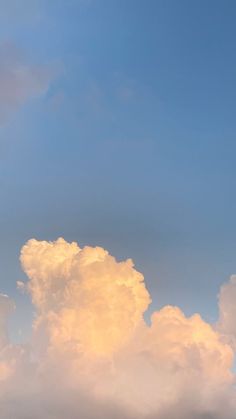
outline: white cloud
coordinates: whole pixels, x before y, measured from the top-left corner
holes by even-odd
[[[71,419],[119,419],[230,419],[234,419],[236,410],[235,378],[232,370],[234,355],[231,345],[225,342],[224,336],[211,325],[205,322],[198,313],[188,318],[178,307],[167,306],[153,313],[150,327],[144,323],[143,314],[151,301],[142,274],[136,271],[131,260],[119,262],[101,247],[80,247],[75,243],[68,243],[61,238],[54,242],[31,240],[21,249],[21,264],[30,281],[19,285],[31,295],[36,312],[30,347],[12,344],[6,339],[4,326],[0,332],[3,337],[0,364],[0,399],[3,418],[63,419],[67,416]],[[3,324],[10,307],[8,298],[4,295],[0,300],[0,312]]]

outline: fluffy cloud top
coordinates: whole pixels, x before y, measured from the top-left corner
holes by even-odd
[[[21,259],[23,268],[30,279],[28,289],[38,310],[38,317],[36,323],[36,328],[46,328],[51,349],[56,349],[65,351],[69,348],[79,352],[92,353],[99,355],[106,355],[111,354],[123,346],[134,332],[137,326],[142,320],[142,316],[150,301],[149,295],[143,282],[143,276],[133,268],[133,264],[131,260],[119,263],[101,247],[85,247],[81,249],[74,243],[70,244],[59,238],[55,243],[39,242],[35,240],[30,241],[22,248]]]
[[[8,342],[5,330],[5,319],[13,305],[4,295],[0,299],[0,312],[1,318],[0,401],[3,407],[3,417],[7,419],[14,418],[79,418],[90,419],[101,418],[196,419],[234,419],[236,411],[236,396],[234,386],[235,379],[232,370],[234,356],[232,345],[225,340],[227,330],[222,331],[205,322],[198,313],[188,318],[178,307],[167,306],[153,313],[150,327],[144,322],[143,315],[151,300],[142,275],[136,271],[131,260],[119,262],[101,247],[80,247],[75,243],[68,243],[62,238],[54,242],[38,241],[33,239],[26,243],[21,252],[22,267],[29,279],[24,285],[35,306],[36,314],[30,348],[23,345],[15,346]],[[224,324],[223,314],[230,306],[228,288],[233,286],[232,282],[221,290],[219,323]]]

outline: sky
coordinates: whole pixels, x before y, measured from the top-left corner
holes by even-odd
[[[231,419],[235,417],[236,397],[232,389],[236,380],[232,372],[236,345],[235,315],[236,275],[236,205],[235,184],[236,126],[235,113],[236,91],[236,3],[232,0],[22,0],[0,0],[0,294],[0,385],[0,400],[4,405],[5,419],[35,417],[36,410],[40,418],[56,419],[71,406],[69,417],[77,419],[76,399],[81,401],[80,415],[87,419],[145,418],[152,419]],[[58,388],[55,397],[50,397],[50,385],[55,386],[65,374],[66,385]],[[23,391],[30,378],[32,394]],[[19,414],[17,407],[22,397],[25,402]],[[49,387],[38,398],[38,388]],[[42,400],[46,410],[41,411],[39,405]],[[5,399],[10,390],[13,400]],[[9,324],[7,338],[5,319]],[[230,411],[221,411],[226,404]]]
[[[236,93],[235,74],[236,58],[234,44],[236,33],[235,22],[236,6],[234,1],[190,1],[84,0],[56,1],[0,0],[0,86],[2,93],[0,99],[0,216],[1,228],[0,251],[1,290],[14,296],[17,307],[11,329],[15,337],[20,323],[24,334],[28,333],[32,309],[27,297],[19,296],[14,284],[23,277],[19,262],[19,249],[28,239],[53,240],[59,237],[92,245],[98,244],[107,248],[118,258],[131,257],[144,275],[155,305],[159,308],[168,303],[177,304],[189,314],[200,311],[207,320],[214,321],[217,317],[216,298],[220,284],[236,271],[235,258],[236,226],[234,221],[236,205],[235,190],[235,103]]]

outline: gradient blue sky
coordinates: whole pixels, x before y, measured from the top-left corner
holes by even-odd
[[[236,269],[235,249],[236,245],[236,139],[236,51],[236,2],[232,0],[147,0],[98,0],[6,1],[0,0],[0,43],[11,43],[20,54],[24,63],[46,69],[50,79],[47,89],[36,97],[29,97],[24,102],[6,111],[0,94],[0,192],[0,290],[16,299],[17,310],[12,320],[12,333],[16,336],[20,326],[24,337],[29,332],[32,310],[27,297],[20,295],[15,286],[16,280],[24,279],[18,259],[21,246],[30,238],[53,240],[62,235],[67,241],[76,240],[81,244],[100,245],[106,248],[119,259],[132,257],[137,268],[144,273],[147,285],[153,298],[153,306],[160,307],[165,304],[178,304],[188,315],[198,310],[206,320],[215,321],[217,314],[216,296],[220,286]]]

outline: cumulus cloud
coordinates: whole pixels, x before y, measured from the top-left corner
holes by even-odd
[[[53,242],[30,240],[22,247],[20,259],[23,269],[28,277],[28,281],[17,285],[30,294],[36,311],[30,345],[14,345],[9,342],[5,330],[5,319],[14,306],[6,296],[0,296],[0,312],[2,323],[0,330],[1,353],[0,372],[0,401],[4,418],[64,419],[64,417],[90,419],[100,418],[111,419],[214,419],[234,419],[236,410],[235,377],[232,371],[234,356],[232,346],[225,338],[226,332],[205,322],[198,313],[188,318],[178,307],[166,306],[152,314],[150,326],[144,322],[143,315],[151,300],[142,275],[135,268],[132,260],[118,261],[103,248],[86,246],[82,248],[76,243],[69,243],[61,238]],[[221,311],[227,306],[227,287],[232,287],[232,281],[221,290]],[[219,322],[223,324],[222,311]]]
[[[32,64],[27,60],[19,49],[12,43],[7,42],[0,45],[0,123],[4,121],[9,115],[11,113],[31,99],[38,97],[46,93],[52,80],[55,76],[55,71],[48,67]]]

